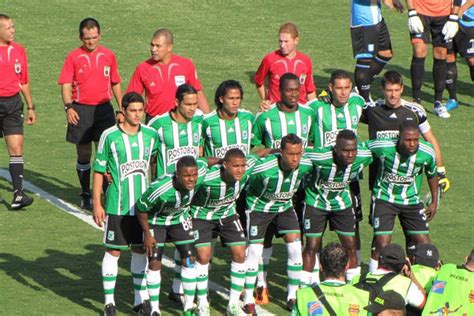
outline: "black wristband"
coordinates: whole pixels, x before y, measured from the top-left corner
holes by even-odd
[[[64,109],[66,113],[67,111],[67,110],[73,107],[73,104],[72,103],[68,103],[64,105]]]
[[[35,106],[33,103],[31,107],[27,107],[27,110],[33,110],[34,112],[35,108]]]

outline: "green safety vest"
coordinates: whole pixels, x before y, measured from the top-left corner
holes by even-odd
[[[430,290],[433,282],[436,277],[437,273],[437,272],[434,268],[418,264],[416,264],[411,267],[412,272],[415,276],[417,280],[420,284],[426,291],[428,294]]]

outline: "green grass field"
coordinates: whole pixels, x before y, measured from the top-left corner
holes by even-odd
[[[137,64],[149,56],[148,48],[151,35],[158,27],[168,27],[175,33],[175,52],[193,59],[208,97],[212,102],[214,90],[221,81],[232,78],[241,81],[245,90],[244,108],[256,110],[258,97],[251,79],[264,55],[277,47],[277,31],[280,23],[294,21],[300,29],[300,49],[312,58],[318,88],[324,88],[333,69],[341,68],[352,72],[354,67],[350,42],[348,1],[317,0],[313,1],[185,1],[173,2],[116,0],[104,1],[0,0],[0,11],[13,16],[16,26],[16,40],[28,48],[31,84],[38,115],[37,125],[25,127],[25,179],[46,191],[72,204],[79,204],[79,185],[76,178],[74,146],[65,142],[66,121],[57,80],[66,54],[80,44],[77,28],[81,19],[90,15],[100,20],[103,35],[102,44],[116,52],[124,88]],[[100,265],[102,259],[101,232],[38,197],[32,207],[20,212],[10,212],[11,186],[6,180],[0,179],[0,192],[5,200],[0,206],[0,315],[44,314],[86,315],[101,313],[103,305]],[[473,160],[472,130],[474,89],[464,60],[458,63],[458,96],[462,106],[446,121],[429,114],[430,123],[440,143],[452,187],[442,200],[439,212],[430,226],[434,243],[438,246],[444,262],[460,262],[474,245],[472,201],[473,192],[471,164]],[[409,71],[411,51],[406,24],[406,14],[398,14],[385,10],[385,16],[390,29],[395,56],[387,68],[400,71],[406,79],[405,97],[410,97]],[[286,274],[285,250],[278,240],[271,264],[270,283],[272,303],[263,308],[277,315],[284,314]],[[131,311],[132,283],[128,270],[129,255],[124,252],[116,294],[119,313],[126,314]],[[210,274],[211,280],[228,287],[229,256],[226,250],[219,248]],[[177,315],[181,309],[166,299],[173,271],[164,267],[161,297],[162,312]],[[433,87],[431,76],[432,64],[428,57],[426,65],[426,81],[423,87],[424,104],[429,112],[432,108]],[[362,228],[363,248],[363,262],[368,260],[371,231],[365,220]],[[214,315],[224,314],[227,302],[215,293],[210,293]],[[5,147],[0,147],[1,167],[8,168],[8,156]],[[368,194],[364,183],[364,200],[368,206]],[[366,137],[366,129],[363,125],[359,134]],[[402,242],[401,235],[397,233],[394,240]],[[325,241],[335,239],[330,232]]]

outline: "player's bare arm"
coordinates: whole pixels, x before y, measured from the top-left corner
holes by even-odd
[[[434,177],[428,177],[428,183],[430,190],[432,201],[428,207],[427,208],[425,212],[428,221],[431,221],[434,217],[436,213],[438,206],[438,177],[436,176]]]
[[[152,256],[153,250],[157,243],[155,239],[151,234],[150,232],[150,228],[148,222],[148,216],[146,212],[144,212],[138,211],[136,215],[139,222],[142,228],[144,235],[144,245],[146,252],[147,256]]]
[[[198,98],[198,106],[201,111],[205,114],[210,113],[210,109],[207,98],[203,91],[199,90],[197,94]]]
[[[403,13],[404,9],[404,7],[400,0],[384,0],[383,2],[388,8],[392,10],[394,9],[398,12]]]
[[[474,6],[474,0],[467,0],[462,6],[459,10],[458,15],[461,16],[463,15],[465,11],[469,9],[470,7]]]
[[[35,107],[32,100],[32,97],[29,83],[21,85],[20,90],[21,88],[21,93],[27,105],[27,119],[26,123],[29,125],[33,125],[36,121],[36,116]]]
[[[66,110],[66,116],[68,123],[75,125],[77,125],[80,119],[78,114],[71,106],[73,101],[72,98],[72,84],[68,83],[66,84],[62,84],[61,87],[61,92],[64,105],[67,109]]]
[[[102,173],[94,172],[93,179],[93,218],[95,223],[100,227],[102,227],[105,219],[105,211],[102,205],[101,199],[101,195],[103,182],[104,177]]]
[[[430,130],[422,134],[423,137],[425,141],[426,141],[433,145],[436,156],[436,164],[439,168],[440,167],[444,166],[442,158],[441,150],[438,142],[434,134],[431,129]]]
[[[116,119],[118,123],[122,123],[124,120],[124,116],[121,103],[122,99],[122,92],[121,83],[117,83],[117,84],[112,85],[112,90],[113,94],[118,106],[118,111],[116,115]]]

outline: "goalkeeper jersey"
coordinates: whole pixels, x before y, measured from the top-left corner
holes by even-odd
[[[166,173],[171,174],[175,171],[176,164],[179,159],[184,156],[188,156],[199,157],[199,148],[202,144],[202,115],[194,115],[191,121],[184,123],[179,123],[174,120],[169,112],[154,118],[147,124],[155,130],[158,135],[157,173],[157,178]]]
[[[240,148],[247,156],[250,152],[251,147],[252,129],[254,119],[254,115],[250,112],[240,108],[235,119],[227,120],[220,118],[218,112],[214,111],[204,116],[203,121],[204,153],[204,157],[214,157],[223,158],[227,151],[232,148]]]
[[[313,143],[314,147],[324,147],[334,145],[336,140],[337,135],[341,130],[346,129],[352,130],[356,135],[360,116],[361,116],[365,103],[364,99],[357,95],[352,95],[348,100],[347,104],[339,107],[317,100],[310,103],[307,105],[314,111],[313,126],[308,140]]]
[[[302,179],[307,174],[312,171],[312,165],[310,160],[303,156],[298,167],[294,170],[290,171],[284,171],[280,168],[279,161],[281,159],[279,154],[274,154],[260,160],[255,167],[249,180],[246,201],[248,209],[253,212],[278,213],[283,212],[292,207],[292,197],[297,190]]]
[[[190,216],[189,211],[191,202],[196,192],[203,181],[207,171],[207,163],[205,159],[201,158],[197,160],[198,168],[198,178],[194,189],[189,191],[188,190],[178,191],[174,185],[175,174],[166,174],[161,177],[152,183],[149,188],[145,191],[138,201],[136,206],[140,212],[148,212],[148,223],[152,225],[168,226],[178,224],[187,220]]]
[[[432,144],[420,139],[419,147],[415,154],[403,158],[397,151],[397,139],[391,140],[374,140],[368,142],[369,149],[372,151],[374,158],[379,160],[380,166],[375,184],[373,190],[373,195],[377,199],[396,204],[405,205],[415,205],[420,203],[420,196],[423,170],[429,178],[436,176],[436,172],[435,153]]]
[[[381,4],[381,0],[351,0],[351,9],[350,24],[351,28],[363,26],[370,26],[378,24],[382,19]]]
[[[93,168],[95,172],[103,173],[109,172],[113,180],[108,187],[106,194],[105,210],[107,214],[120,215],[135,215],[135,203],[148,186],[148,169],[151,156],[157,153],[157,136],[154,130],[144,125],[140,125],[138,132],[134,135],[130,135],[125,132],[117,125],[109,128],[102,133],[98,144],[95,162]]]

